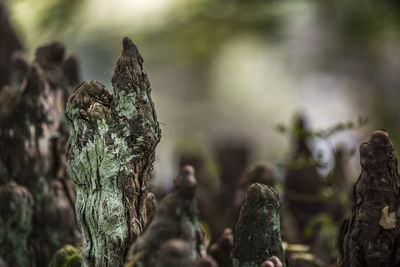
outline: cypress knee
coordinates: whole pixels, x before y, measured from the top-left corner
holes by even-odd
[[[394,147],[386,131],[382,130],[378,130],[373,133],[369,141],[360,146],[360,153],[361,173],[353,188],[353,198],[352,217],[343,223],[339,242],[342,265],[347,267],[354,266],[398,266],[400,263],[400,230],[398,210],[399,206],[399,176],[397,168],[397,161],[394,151]]]
[[[156,146],[160,140],[161,134],[154,107],[150,94],[151,90],[149,81],[146,73],[143,69],[143,60],[137,48],[129,38],[125,37],[123,41],[123,51],[115,69],[112,81],[114,89],[112,96],[101,83],[95,81],[83,82],[68,99],[66,110],[66,118],[70,131],[70,135],[67,146],[67,157],[68,171],[75,185],[76,193],[76,216],[85,240],[83,251],[83,266],[123,266],[130,245],[143,229],[147,219],[146,212],[146,199],[148,191],[148,183],[154,159]]]
[[[132,248],[132,260],[139,256],[138,266],[150,267],[155,266],[157,262],[162,262],[162,250],[163,244],[167,243],[171,240],[178,239],[187,243],[190,248],[190,252],[188,256],[193,263],[195,259],[205,254],[202,234],[200,228],[198,217],[197,203],[195,197],[195,193],[197,181],[194,175],[194,170],[192,166],[187,165],[182,170],[174,182],[174,188],[160,203],[154,215],[152,220],[144,232],[135,243]]]
[[[233,255],[233,267],[257,267],[272,256],[276,256],[284,263],[284,250],[283,252],[280,230],[280,219],[279,212],[280,206],[278,194],[272,187],[256,183],[250,186],[240,212],[239,219],[235,227]]]

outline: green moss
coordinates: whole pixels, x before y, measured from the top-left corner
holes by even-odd
[[[48,267],[80,267],[82,263],[82,257],[78,250],[76,248],[69,245],[66,245],[61,249],[57,251]]]

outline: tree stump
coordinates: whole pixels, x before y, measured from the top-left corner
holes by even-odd
[[[147,220],[146,207],[146,199],[148,191],[148,184],[155,155],[155,149],[160,139],[161,134],[152,99],[150,84],[146,73],[143,69],[143,59],[137,48],[129,38],[125,37],[123,41],[123,51],[115,69],[112,81],[114,89],[112,96],[101,83],[94,81],[85,82],[80,85],[69,98],[66,107],[66,117],[70,132],[67,148],[67,157],[68,171],[75,185],[76,193],[76,216],[85,239],[85,244],[83,250],[83,266],[123,266],[130,245],[143,229]]]

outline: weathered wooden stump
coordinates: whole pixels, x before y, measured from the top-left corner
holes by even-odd
[[[115,69],[112,81],[114,89],[112,96],[101,83],[94,81],[85,82],[80,85],[69,98],[66,109],[66,117],[70,132],[67,148],[67,155],[68,171],[75,185],[76,193],[76,216],[85,239],[85,243],[83,251],[83,266],[123,266],[129,248],[131,244],[143,229],[147,220],[146,207],[146,199],[148,191],[148,184],[154,159],[156,146],[160,140],[160,130],[151,96],[150,84],[146,73],[143,69],[143,59],[137,48],[129,38],[125,37],[123,41],[123,51]]]
[[[342,226],[339,243],[342,266],[346,267],[361,266],[400,266],[400,229],[398,209],[399,207],[399,177],[394,149],[393,145],[386,131],[382,130],[378,130],[373,133],[369,141],[360,145],[360,153],[361,173],[353,188],[353,202],[352,215],[349,220],[345,220]]]
[[[271,257],[275,256],[285,263],[285,258],[281,240],[280,227],[280,219],[279,212],[280,206],[278,194],[272,187],[256,183],[250,186],[240,212],[239,220],[236,225],[234,237],[233,262],[233,267],[259,267],[265,261]]]

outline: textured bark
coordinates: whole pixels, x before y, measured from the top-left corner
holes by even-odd
[[[20,89],[11,91],[4,90],[0,92],[0,145],[2,149],[0,153],[0,183],[5,184],[10,181],[14,181],[30,190],[34,199],[33,228],[29,241],[34,251],[37,266],[44,266],[48,264],[54,252],[66,243],[75,243],[79,237],[69,194],[63,184],[68,178],[63,175],[65,166],[61,163],[65,154],[60,143],[64,142],[66,131],[63,119],[65,94],[69,89],[69,84],[62,67],[64,56],[64,47],[57,42],[37,49],[35,60],[29,67],[28,72]]]
[[[149,80],[142,66],[143,60],[136,47],[130,39],[126,37],[123,41],[123,51],[115,69],[112,81],[114,89],[111,96],[101,83],[93,81],[82,83],[68,99],[66,110],[66,117],[70,132],[67,148],[67,155],[68,171],[75,185],[76,193],[76,216],[85,239],[85,243],[83,251],[83,266],[122,266],[125,260],[128,249],[131,244],[143,229],[147,219],[146,208],[146,199],[148,191],[148,184],[154,159],[156,146],[160,140],[160,130],[152,100],[150,94],[151,90]]]
[[[239,220],[235,227],[233,257],[233,266],[238,267],[259,267],[264,261],[273,256],[277,256],[283,263],[285,258],[280,233],[280,220],[279,211],[280,207],[279,198],[275,190],[269,186],[256,183],[249,187],[246,197],[241,209]]]
[[[214,205],[219,202],[217,198],[218,188],[218,173],[213,169],[215,161],[211,155],[207,155],[200,147],[196,148],[189,146],[188,147],[182,146],[182,147],[179,153],[178,160],[180,168],[189,165],[193,166],[196,171],[197,184],[196,189],[196,195],[199,211],[199,217],[208,225],[211,237],[214,238],[218,236],[227,223],[218,205]]]
[[[0,187],[0,255],[10,266],[21,267],[34,266],[34,254],[29,246],[28,239],[33,229],[33,204],[34,202],[31,193],[24,187],[18,185],[12,181]]]
[[[132,259],[139,254],[138,266],[142,266],[149,267],[154,266],[158,262],[162,262],[160,249],[163,244],[173,239],[179,239],[187,242],[190,248],[189,256],[192,262],[197,258],[204,255],[204,248],[203,239],[199,226],[197,205],[195,197],[196,181],[194,174],[194,169],[190,166],[186,166],[182,170],[174,182],[174,188],[161,202],[150,224],[146,227],[146,231],[138,238],[132,249]]]
[[[353,188],[353,200],[352,217],[343,223],[339,244],[342,266],[348,267],[359,266],[400,266],[400,230],[398,209],[399,207],[399,175],[397,169],[397,160],[394,153],[394,147],[387,134],[384,130],[374,131],[368,143],[363,143],[360,147],[360,153],[361,173]]]

